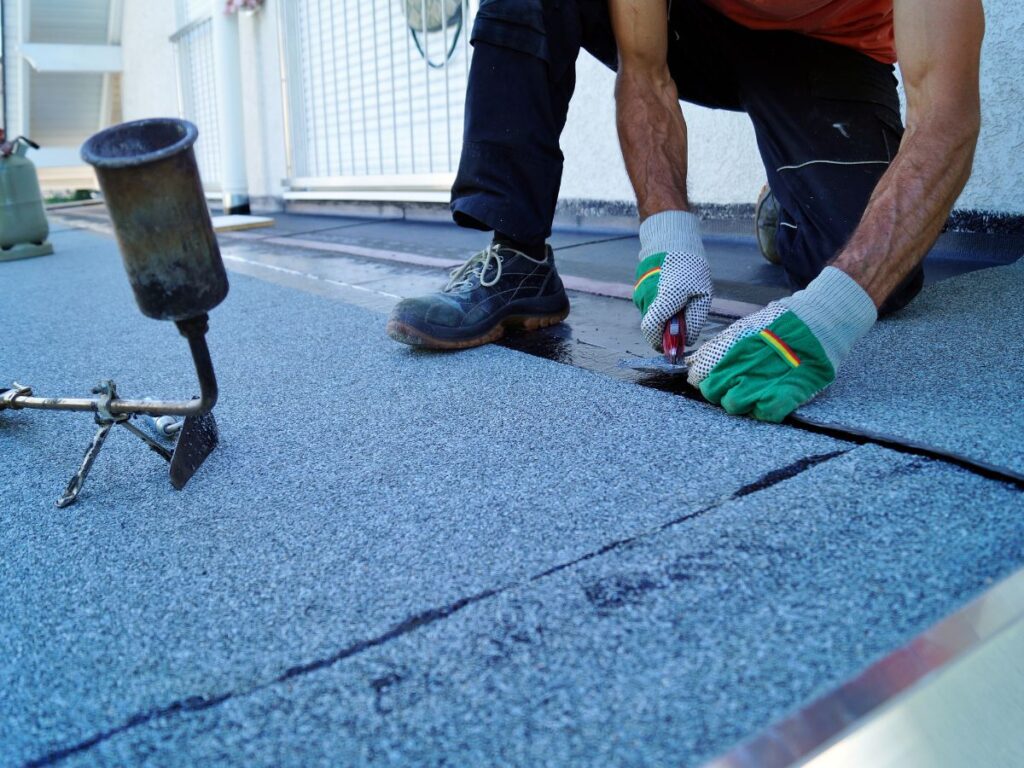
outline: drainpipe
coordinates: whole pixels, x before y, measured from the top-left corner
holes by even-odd
[[[210,0],[213,7],[212,14],[214,65],[218,110],[222,175],[223,210],[225,214],[249,214],[250,210],[246,170],[245,143],[242,100],[241,66],[238,18],[236,13],[225,13],[224,0]]]
[[[10,59],[9,52],[7,47],[5,17],[4,17],[6,0],[0,0],[0,46],[3,50],[3,54],[0,60],[3,64],[2,79],[0,83],[0,99],[2,99],[0,121],[0,130],[4,135],[4,140],[6,140],[7,121],[8,115],[7,82]]]

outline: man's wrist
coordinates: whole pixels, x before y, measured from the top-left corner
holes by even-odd
[[[700,219],[690,212],[678,210],[669,210],[657,213],[645,219],[640,226],[639,233],[641,245],[640,260],[659,252],[703,253],[703,248],[700,231]]]
[[[828,356],[834,370],[838,371],[840,365],[856,342],[869,331],[877,319],[877,310],[874,302],[865,290],[851,277],[837,267],[829,266],[803,290],[779,302],[800,318],[816,337]]]

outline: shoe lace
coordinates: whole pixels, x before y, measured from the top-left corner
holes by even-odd
[[[478,280],[481,287],[489,287],[495,285],[502,276],[502,257],[499,244],[491,244],[490,246],[469,258],[465,263],[451,271],[449,281],[443,290],[446,292],[470,286],[474,278]],[[488,277],[488,271],[494,266],[493,276]]]

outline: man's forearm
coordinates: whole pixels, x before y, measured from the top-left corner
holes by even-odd
[[[687,151],[686,130],[674,82],[666,71],[662,75],[643,72],[634,74],[624,67],[617,78],[615,91],[618,133],[626,169],[635,191],[640,219],[667,210],[690,210],[686,194],[686,167]]]
[[[977,124],[964,125],[963,121],[944,127],[937,121],[923,121],[924,128],[908,131],[892,164],[880,181],[853,236],[833,263],[856,281],[879,307],[922,260],[938,237],[956,200],[969,178],[977,139]]]

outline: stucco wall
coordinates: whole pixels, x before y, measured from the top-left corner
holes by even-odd
[[[972,180],[956,206],[961,209],[1024,214],[1024,125],[1019,112],[1024,99],[1024,57],[1021,53],[1024,36],[1024,5],[1014,0],[986,0],[988,27],[983,55],[982,90],[984,123]],[[578,84],[562,143],[566,161],[561,197],[631,202],[634,197],[622,164],[614,125],[613,74],[584,52],[577,63]],[[282,102],[277,35],[277,0],[269,0],[258,17],[240,19],[247,162],[251,195],[255,198],[281,195],[281,180],[288,175],[284,154],[284,107]],[[690,135],[690,197],[697,203],[752,203],[765,177],[747,116],[683,105]],[[124,7],[124,119],[179,113],[173,45],[167,40],[176,28],[172,3],[126,3]]]
[[[987,30],[982,59],[983,128],[976,156],[973,176],[956,206],[961,209],[1024,214],[1024,121],[1020,115],[1024,98],[1024,5],[1016,0],[986,0]],[[633,194],[624,170],[616,137],[612,93],[614,75],[584,52],[577,63],[578,86],[561,143],[566,160],[561,197],[632,202]],[[689,195],[697,203],[752,203],[765,178],[747,116],[683,104],[690,149]]]
[[[239,34],[247,174],[251,197],[280,196],[280,182],[286,175],[276,16],[276,0],[268,0],[263,11],[254,17],[239,17]],[[169,41],[176,28],[174,3],[152,3],[130,2],[125,4],[123,27],[124,83],[124,120],[133,120],[147,117],[180,115],[177,66],[173,44]]]
[[[577,62],[577,86],[561,142],[565,159],[561,197],[632,202],[633,194],[621,157],[615,126],[614,74],[584,51]],[[764,181],[764,172],[754,141],[754,134],[746,115],[720,110],[712,110],[689,104],[682,104],[688,130],[689,156],[689,195],[696,203],[752,203]]]
[[[982,58],[982,99],[983,125],[971,181],[958,203],[959,208],[1024,214],[1024,120],[1020,111],[1024,105],[1024,5],[1017,0],[986,0],[987,31]]]
[[[175,29],[174,2],[149,3],[127,2],[123,4],[122,54],[124,63],[123,86],[123,112],[125,121],[153,117],[175,116],[179,114],[178,89],[173,46],[168,39]]]

